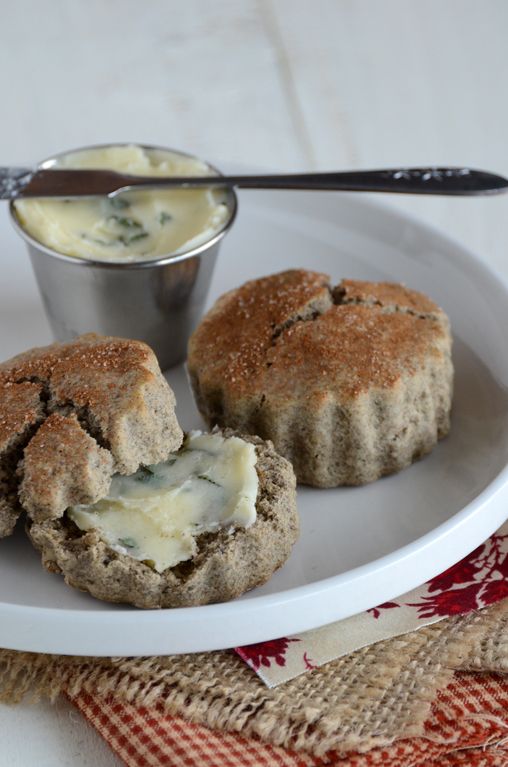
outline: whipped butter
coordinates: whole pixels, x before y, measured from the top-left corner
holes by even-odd
[[[67,199],[39,198],[15,201],[15,208],[20,224],[34,239],[62,254],[79,258],[111,262],[129,262],[155,259],[162,256],[174,255],[204,243],[223,228],[230,215],[224,190],[204,188],[202,189],[142,190],[123,193],[113,198],[95,197]],[[76,151],[58,158],[55,168],[92,168],[109,169],[135,175],[158,176],[184,176],[209,175],[213,173],[209,166],[197,159],[167,151],[143,148],[136,145],[113,145]]]
[[[179,452],[171,455],[167,461],[141,468],[131,476],[114,475],[107,497],[94,504],[74,506],[67,510],[68,517],[82,530],[97,530],[101,538],[114,550],[148,563],[159,572],[192,558],[197,552],[196,538],[203,533],[217,531],[221,528],[250,527],[256,521],[256,501],[258,489],[258,479],[255,467],[256,455],[254,446],[237,437],[224,438],[220,435],[190,432]]]

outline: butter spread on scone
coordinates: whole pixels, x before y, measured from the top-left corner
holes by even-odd
[[[204,532],[196,537],[196,555],[160,572],[156,569],[153,562],[138,559],[125,551],[132,551],[124,538],[124,551],[108,544],[99,529],[81,530],[69,517],[67,511],[59,517],[36,521],[29,514],[26,529],[33,544],[41,552],[43,564],[50,572],[62,574],[68,584],[107,601],[126,603],[149,609],[198,605],[230,600],[267,581],[288,558],[298,535],[298,515],[296,506],[295,477],[291,465],[275,452],[271,443],[252,436],[226,430],[212,433],[226,438],[237,437],[254,448],[256,459],[254,468],[258,482],[255,503],[256,521],[248,527],[218,524],[212,532]],[[206,475],[215,481],[220,477],[203,467]],[[211,483],[206,480],[199,480],[203,486]],[[127,536],[128,532],[122,528],[122,537]],[[123,511],[116,514],[119,518],[125,515]],[[245,519],[243,509],[239,517]]]
[[[150,564],[159,572],[194,557],[197,551],[196,537],[204,533],[214,532],[223,527],[250,527],[256,521],[256,500],[258,489],[258,479],[255,467],[256,455],[254,445],[236,437],[225,438],[218,434],[203,434],[194,431],[188,435],[181,450],[169,456],[168,461],[141,468],[130,476],[114,475],[108,496],[94,504],[73,506],[66,513],[82,531],[97,530],[104,541],[115,550]]]

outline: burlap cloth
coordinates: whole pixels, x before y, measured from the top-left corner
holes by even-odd
[[[319,756],[329,752],[365,751],[389,744],[397,739],[421,735],[437,690],[448,685],[456,669],[498,673],[508,672],[508,598],[492,607],[435,624],[408,635],[388,640],[357,651],[270,690],[237,655],[229,651],[165,657],[137,658],[81,658],[0,650],[0,701],[14,704],[27,696],[31,699],[84,692],[108,696],[140,706],[163,705],[167,712],[216,730],[239,732],[288,749],[309,752]]]

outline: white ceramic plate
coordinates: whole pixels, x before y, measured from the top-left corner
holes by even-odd
[[[508,454],[508,292],[506,286],[472,255],[433,230],[360,197],[319,193],[242,193],[238,222],[224,243],[210,293],[210,303],[224,291],[254,277],[292,267],[305,267],[325,271],[338,281],[341,277],[401,281],[430,295],[449,313],[455,338],[456,389],[451,435],[428,457],[399,474],[361,488],[318,490],[303,488],[297,493],[302,533],[289,561],[267,584],[230,603],[175,610],[145,611],[102,603],[65,586],[62,578],[45,572],[21,528],[13,538],[0,541],[0,646],[22,650],[87,655],[147,655],[209,650],[265,640],[316,627],[352,615],[405,592],[450,566],[490,535],[508,516],[507,458]],[[11,230],[3,210],[0,231],[0,358],[5,358],[28,347],[51,341],[24,247]],[[200,426],[182,367],[167,376],[177,395],[179,420],[185,429]]]

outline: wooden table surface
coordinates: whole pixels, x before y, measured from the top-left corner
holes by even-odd
[[[499,0],[279,0],[81,0],[0,0],[0,92],[3,100],[0,127],[0,165],[27,164],[66,148],[111,141],[135,141],[184,148],[219,164],[230,161],[282,171],[447,164],[486,168],[508,176],[508,53],[508,1]],[[43,704],[0,709],[1,762],[12,767],[111,767],[120,763],[96,735],[64,701],[53,707]],[[390,196],[385,201],[435,225],[476,252],[508,278],[508,196],[489,199],[415,198]]]

